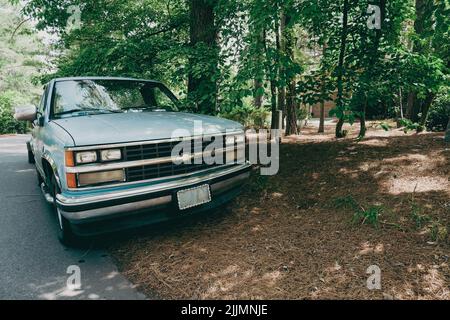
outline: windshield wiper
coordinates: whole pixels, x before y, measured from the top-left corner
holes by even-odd
[[[157,106],[147,105],[141,105],[139,106],[135,106],[122,108],[122,110],[139,109],[137,110],[142,109],[158,109],[158,107]]]
[[[80,112],[78,113],[89,112],[100,112],[117,113],[121,113],[121,111],[117,110],[112,110],[97,108],[91,108],[87,109],[73,109],[61,112],[54,114],[56,116],[74,113]]]

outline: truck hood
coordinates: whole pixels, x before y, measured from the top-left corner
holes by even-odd
[[[125,113],[105,114],[99,114],[75,117],[70,117],[53,121],[69,133],[72,137],[76,146],[84,146],[119,143],[143,141],[163,139],[168,139],[173,137],[188,136],[203,134],[211,134],[224,133],[227,131],[232,131],[243,130],[243,126],[236,122],[225,119],[209,116],[196,114],[177,112],[129,112]],[[184,132],[178,130],[184,130]]]

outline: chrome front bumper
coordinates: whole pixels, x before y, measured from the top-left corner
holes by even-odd
[[[167,207],[174,202],[174,191],[201,184],[209,184],[213,195],[212,202],[216,201],[214,196],[240,186],[247,180],[250,174],[250,164],[246,163],[245,164],[237,165],[224,169],[196,176],[190,176],[185,178],[138,187],[114,191],[102,194],[95,194],[80,196],[70,196],[59,194],[56,200],[58,208],[63,216],[73,223],[82,223],[118,215],[124,213],[135,212],[143,210]]]

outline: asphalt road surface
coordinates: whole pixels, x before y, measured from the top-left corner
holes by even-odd
[[[0,136],[0,299],[146,299],[144,295],[140,293],[120,274],[108,255],[104,250],[93,245],[80,249],[69,249],[60,244],[56,235],[57,223],[37,184],[36,172],[34,166],[27,163],[26,141],[30,138],[24,134],[17,136]],[[79,267],[81,288],[72,288],[66,284],[79,284],[75,278]]]

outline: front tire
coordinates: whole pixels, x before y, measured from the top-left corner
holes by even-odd
[[[30,164],[34,164],[35,162],[35,160],[33,152],[31,150],[31,146],[30,148],[29,144],[27,144],[28,156],[28,163]]]
[[[43,182],[44,184],[44,180],[38,170],[36,168],[37,183],[39,187],[42,185]]]
[[[72,230],[70,222],[62,215],[60,210],[57,206],[56,199],[56,195],[60,193],[60,190],[54,176],[52,176],[51,183],[51,187],[53,199],[53,210],[55,214],[57,220],[58,228],[58,239],[63,245],[70,246],[74,246],[79,242]]]

